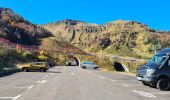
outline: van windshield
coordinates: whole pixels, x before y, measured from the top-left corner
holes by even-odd
[[[162,64],[167,58],[167,56],[163,55],[156,55],[147,63],[150,64]]]

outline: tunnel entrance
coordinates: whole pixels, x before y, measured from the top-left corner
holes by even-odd
[[[113,65],[114,69],[117,71],[121,72],[125,72],[126,70],[122,64],[118,62],[115,62]]]
[[[80,62],[79,59],[73,56],[69,56],[69,57],[66,63],[66,66],[80,66]]]

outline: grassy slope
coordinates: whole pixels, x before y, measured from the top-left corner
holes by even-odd
[[[77,21],[77,23],[72,24],[72,20],[65,20],[60,22],[44,25],[43,25],[46,29],[52,32],[58,39],[62,39],[66,41],[68,41],[72,44],[86,51],[96,53],[102,51],[106,54],[118,55],[123,56],[128,56],[147,59],[151,57],[154,53],[149,50],[151,49],[153,45],[158,44],[158,43],[162,45],[162,48],[169,47],[170,47],[170,33],[166,32],[157,31],[149,28],[145,25],[137,22],[129,21],[118,21],[107,23],[103,25],[93,25]],[[108,42],[111,41],[111,43]]]

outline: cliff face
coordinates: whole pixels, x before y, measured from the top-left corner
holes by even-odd
[[[40,39],[48,37],[52,35],[51,33],[43,28],[33,24],[16,14],[11,10],[7,8],[0,8],[0,37],[2,37],[11,41],[11,42],[23,44],[28,45],[33,45],[38,44],[39,40]]]
[[[150,51],[153,47],[155,45],[159,46],[157,47],[159,48],[163,48],[170,47],[170,34],[169,32],[159,31],[152,29],[151,30],[148,26],[138,22],[130,21],[124,21],[120,20],[112,22],[107,23],[102,25],[91,24],[75,20],[72,20],[69,19],[61,21],[54,23],[50,23],[42,26],[51,32],[52,32],[55,37],[59,40],[63,40],[68,42],[84,50],[89,51],[95,53],[103,52],[108,54],[112,54],[126,56],[133,56],[141,58],[146,58],[152,56],[152,52]]]

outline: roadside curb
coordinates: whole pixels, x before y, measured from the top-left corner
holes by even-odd
[[[2,70],[0,70],[0,77],[2,77],[10,75],[21,71],[20,69],[14,68],[5,68]]]

